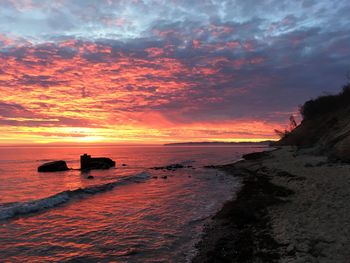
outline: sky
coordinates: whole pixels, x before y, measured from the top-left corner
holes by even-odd
[[[273,129],[285,129],[290,114],[297,114],[299,105],[307,100],[326,93],[337,93],[346,82],[346,74],[350,69],[350,2],[346,0],[200,0],[0,0],[0,144],[65,142],[78,143],[155,143],[193,141],[235,141],[277,139]]]

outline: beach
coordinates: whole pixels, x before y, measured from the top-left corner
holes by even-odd
[[[200,253],[193,259],[193,263],[202,262],[347,262],[350,257],[350,205],[347,201],[350,197],[349,164],[328,162],[327,157],[314,155],[308,150],[300,150],[295,147],[285,146],[273,151],[260,154],[247,156],[245,160],[232,164],[221,166],[212,167],[241,178],[243,185],[242,189],[215,215],[207,226],[201,242],[196,245]]]

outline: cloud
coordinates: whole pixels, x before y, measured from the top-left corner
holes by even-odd
[[[31,115],[30,112],[20,105],[15,103],[8,103],[0,101],[0,116],[3,117],[26,117],[29,115]]]
[[[107,137],[112,138],[113,133],[123,138],[139,136],[136,131],[143,133],[148,129],[164,140],[175,132],[172,127],[178,127],[182,132],[177,135],[184,138],[187,129],[189,135],[197,132],[201,138],[243,136],[258,136],[272,137],[273,126],[282,126],[289,114],[295,112],[300,103],[325,91],[336,92],[344,81],[350,56],[347,11],[350,5],[344,0],[335,4],[330,1],[237,1],[132,1],[7,1],[0,2],[0,63],[5,66],[0,71],[0,90],[4,101],[0,104],[1,126],[53,127],[84,127],[108,129]],[[254,131],[252,123],[264,123],[262,133]],[[218,123],[225,123],[226,127],[216,130]],[[119,133],[114,129],[124,129],[125,134]],[[237,122],[245,124],[248,129]]]

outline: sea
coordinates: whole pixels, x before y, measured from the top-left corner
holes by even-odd
[[[196,251],[195,244],[199,241],[205,226],[216,212],[220,210],[225,202],[233,198],[241,186],[240,179],[214,169],[207,169],[203,166],[233,163],[241,159],[243,154],[265,150],[263,146],[239,146],[134,146],[44,147],[0,147],[0,262],[190,262]],[[79,157],[85,153],[98,157],[109,157],[116,161],[116,167],[108,170],[94,170],[87,173],[79,170]],[[37,173],[37,166],[55,160],[65,160],[72,170],[52,173]],[[173,170],[151,169],[155,167],[167,166],[180,163],[184,168]],[[88,179],[91,174],[94,178]]]

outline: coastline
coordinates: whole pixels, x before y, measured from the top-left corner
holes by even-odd
[[[305,151],[299,151],[294,147],[282,147],[277,150],[250,156],[245,160],[232,164],[212,167],[242,178],[243,188],[216,214],[205,228],[202,240],[197,244],[198,254],[193,258],[192,263],[219,262],[346,262],[350,257],[350,206],[346,202],[350,197],[349,189],[350,181],[347,176],[350,171],[350,165],[341,163],[328,163],[326,156],[314,156]]]

